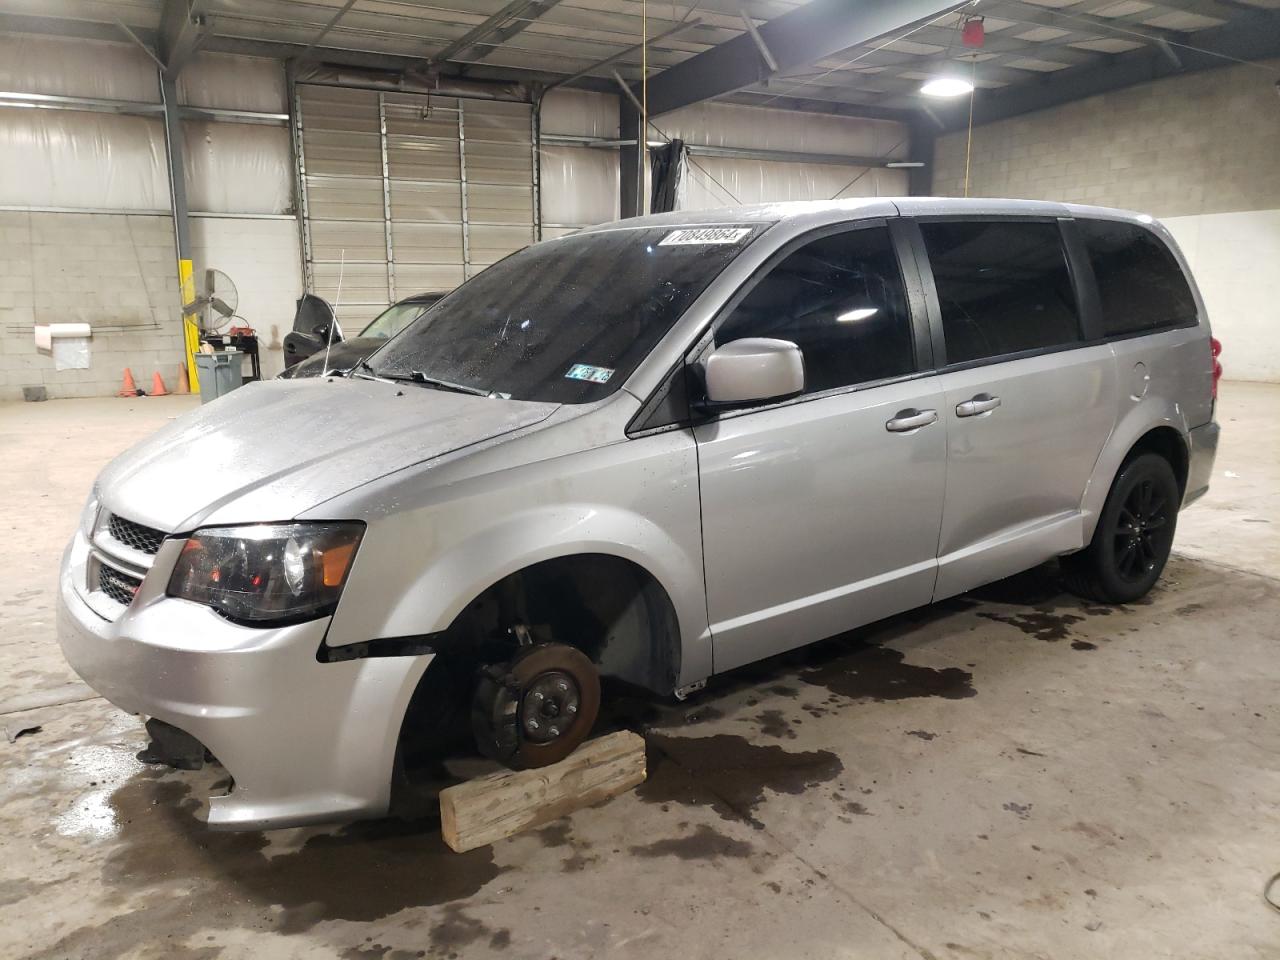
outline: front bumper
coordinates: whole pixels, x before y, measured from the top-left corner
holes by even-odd
[[[1208,491],[1220,435],[1220,427],[1216,421],[1211,421],[1188,431],[1188,472],[1183,503],[1184,507],[1198,499]]]
[[[85,682],[122,709],[164,720],[199,739],[231,773],[235,786],[229,795],[210,798],[210,826],[236,829],[284,827],[323,821],[379,816],[387,811],[399,729],[412,693],[431,656],[378,658],[320,664],[315,657],[327,629],[328,618],[269,630],[231,624],[205,606],[170,598],[147,576],[132,603],[111,620],[95,610],[83,581],[90,545],[78,532],[64,555],[58,596],[57,633],[66,659]],[[182,542],[166,540],[152,574],[166,575]]]

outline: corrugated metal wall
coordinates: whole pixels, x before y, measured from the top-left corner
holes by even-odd
[[[484,267],[534,241],[536,234],[531,108],[529,104],[426,96],[299,83],[295,108],[299,130],[308,288],[338,305],[340,319],[353,327],[374,316],[390,302],[417,292],[448,291]]]

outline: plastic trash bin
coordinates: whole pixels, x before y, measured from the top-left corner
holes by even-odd
[[[228,393],[242,385],[241,354],[220,352],[211,354],[197,353],[195,357],[202,405]]]

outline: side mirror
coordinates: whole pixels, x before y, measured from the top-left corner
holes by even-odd
[[[733,341],[716,349],[705,362],[706,397],[708,408],[740,406],[794,396],[803,392],[805,383],[803,355],[794,342],[770,338],[746,338]]]

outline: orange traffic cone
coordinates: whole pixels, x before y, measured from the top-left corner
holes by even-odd
[[[153,376],[153,381],[150,396],[155,397],[169,395],[160,373],[156,371]]]
[[[122,388],[116,396],[126,398],[138,397],[140,395],[130,369],[126,367],[124,370]]]
[[[185,362],[179,364],[178,386],[176,390],[177,394],[190,394],[190,382]]]

